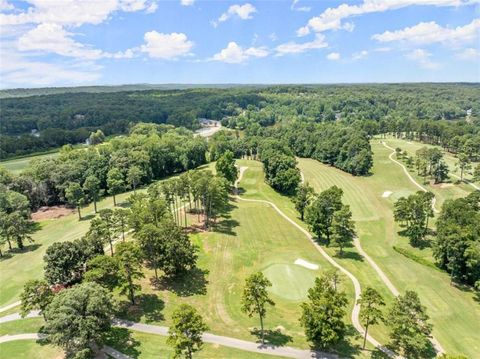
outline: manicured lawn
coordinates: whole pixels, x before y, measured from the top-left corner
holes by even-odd
[[[116,328],[112,330],[112,335],[107,344],[112,347],[136,359],[146,359],[169,358],[173,358],[173,350],[166,342],[167,338],[162,336],[125,330],[127,329]],[[281,358],[281,357],[255,353],[206,343],[203,347],[201,351],[194,353],[194,358],[219,358],[254,359]]]
[[[33,340],[20,340],[16,341],[8,342],[0,344],[0,358],[15,358],[28,359],[32,358],[39,359],[60,359],[64,357],[62,351],[59,349],[50,345],[46,345],[38,343]]]
[[[392,151],[382,146],[378,140],[373,140],[372,145],[374,152],[374,162],[373,175],[365,177],[355,177],[310,159],[299,159],[299,166],[303,172],[307,181],[319,191],[336,185],[344,189],[344,202],[351,206],[358,234],[364,249],[377,263],[398,289],[402,292],[408,289],[417,291],[430,316],[434,325],[434,334],[449,353],[462,353],[473,358],[480,350],[480,307],[474,299],[473,293],[453,287],[447,274],[416,262],[394,251],[393,246],[399,246],[421,254],[427,258],[431,258],[431,248],[421,250],[411,248],[407,239],[398,235],[399,229],[393,219],[393,204],[400,195],[405,196],[418,190],[408,179],[399,166],[387,158]],[[357,271],[352,271],[364,285],[369,278],[365,278],[359,266]],[[385,286],[380,282],[371,282],[371,284],[385,295]],[[385,191],[394,192],[388,198],[381,197]],[[374,218],[370,213],[369,208],[376,210]],[[371,332],[377,336],[379,327]],[[356,262],[355,258],[347,260],[351,262]]]
[[[273,331],[268,336],[272,343],[308,348],[303,329],[299,324],[301,313],[300,303],[305,300],[307,291],[314,279],[331,266],[300,231],[290,224],[267,204],[238,201],[232,198],[231,207],[225,218],[220,218],[214,231],[193,234],[192,239],[200,248],[198,266],[201,270],[185,283],[178,281],[174,284],[162,282],[158,285],[154,284],[152,271],[146,271],[146,278],[142,280],[141,310],[130,309],[126,316],[134,320],[169,326],[172,311],[181,303],[189,303],[199,310],[209,327],[209,332],[254,341],[259,339],[250,331],[259,325],[257,317],[250,318],[241,312],[241,296],[245,279],[249,275],[257,271],[263,271],[272,282],[271,294],[276,304],[274,308],[269,308],[265,324],[266,329]],[[271,191],[264,183],[260,163],[252,161],[246,162],[240,160],[240,164],[246,163],[254,169],[249,176],[250,167],[245,174],[245,183],[249,181],[252,185],[241,183],[246,198],[258,185],[262,190]],[[353,304],[353,287],[347,279],[343,278],[342,288],[346,289],[349,300],[349,307],[345,320],[349,323]],[[362,357],[363,354],[353,347],[343,343],[338,349],[347,357]],[[311,270],[293,263],[300,258],[319,266],[318,270]],[[352,327],[348,339],[352,344],[360,344]],[[281,197],[288,204],[290,199]]]
[[[53,158],[58,156],[60,154],[57,152],[51,152],[53,153],[48,153],[36,155],[34,154],[30,156],[13,159],[0,162],[0,166],[3,167],[14,174],[18,174],[27,168],[32,160],[40,159]]]
[[[437,200],[436,207],[439,211],[443,203],[447,200],[466,196],[475,189],[472,186],[466,183],[456,183],[459,179],[451,175],[448,183],[435,184],[427,178],[427,182],[424,183],[424,178],[417,175],[414,165],[409,171],[414,178],[428,190],[435,194]],[[425,146],[424,144],[416,142],[412,142],[404,140],[391,138],[388,138],[383,140],[392,148],[400,147],[402,150],[406,150],[410,156],[414,156],[417,150]],[[460,177],[460,172],[456,166],[457,159],[451,154],[447,152],[444,152],[444,158],[449,168],[450,172]],[[464,177],[469,180],[472,177],[470,173],[465,172]],[[427,145],[427,147],[434,147],[436,146]],[[401,162],[405,165],[404,161],[399,161]]]
[[[0,336],[9,334],[10,335],[28,333],[34,333],[38,332],[44,323],[43,318],[27,318],[4,323],[0,323]]]

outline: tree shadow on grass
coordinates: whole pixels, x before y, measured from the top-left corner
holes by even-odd
[[[31,252],[36,250],[42,246],[43,245],[38,243],[35,243],[31,244],[25,245],[23,249],[17,248],[13,248],[6,253],[10,254],[18,254]]]
[[[133,338],[130,331],[128,329],[124,328],[113,327],[106,336],[106,340],[105,344],[133,358],[138,358],[141,353],[138,348],[140,346],[140,342]]]
[[[352,325],[347,325],[346,331],[344,339],[340,341],[332,348],[328,351],[336,352],[342,358],[355,358],[360,354],[361,350],[361,346],[358,344],[352,344],[353,340],[357,340],[362,338]],[[311,348],[318,350],[326,350],[319,348]]]
[[[344,250],[342,254],[341,255],[338,251],[337,254],[335,256],[342,259],[350,259],[358,261],[364,261],[364,258],[360,254],[355,251]]]
[[[128,301],[123,301],[119,303],[118,317],[132,321],[139,322],[143,316],[147,322],[155,322],[159,321],[164,320],[164,316],[162,312],[165,306],[165,302],[155,294],[147,294],[143,293],[145,294],[138,295],[135,300],[137,304],[133,305]]]
[[[218,222],[212,226],[213,230],[220,233],[233,236],[236,236],[236,232],[232,230],[239,225],[238,221],[234,219],[222,219],[222,220]]]
[[[95,214],[89,214],[87,215],[82,215],[81,221],[87,221],[93,219],[95,216]]]
[[[265,347],[266,346],[283,346],[292,341],[292,337],[289,335],[282,333],[280,329],[277,329],[273,330],[264,330]],[[257,337],[260,342],[261,338],[261,330],[257,328],[251,330],[251,334]]]
[[[163,277],[153,284],[159,289],[170,291],[181,297],[186,297],[199,294],[205,295],[207,292],[207,286],[208,282],[207,277],[210,271],[196,267],[195,267],[185,273],[175,277]]]
[[[211,227],[213,231],[229,235],[235,236],[236,232],[232,229],[239,225],[239,222],[236,220],[231,218],[231,212],[238,207],[231,203],[228,203],[225,207],[221,214],[222,219],[217,222],[212,224]]]

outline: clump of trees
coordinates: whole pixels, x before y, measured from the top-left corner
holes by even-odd
[[[316,279],[313,287],[308,290],[308,301],[301,304],[302,312],[300,320],[301,325],[305,328],[305,333],[307,340],[311,342],[316,348],[327,349],[331,348],[345,337],[346,327],[344,321],[344,317],[346,312],[347,298],[345,292],[341,291],[337,288],[337,283],[334,283],[331,276],[327,274]]]
[[[428,176],[433,179],[435,184],[444,182],[449,178],[448,175],[449,171],[448,167],[443,158],[443,153],[440,149],[436,148],[430,148],[424,147],[416,151],[416,158],[415,163],[417,170],[418,175],[424,177],[424,182]]]
[[[5,184],[0,183],[0,257],[3,256],[2,248],[5,243],[8,245],[8,249],[12,251],[14,243],[21,251],[24,247],[26,242],[33,242],[31,235],[34,231],[34,225],[30,218],[30,212],[29,203],[27,197],[20,193],[9,189]],[[3,181],[8,183],[8,173],[4,172],[4,176],[0,177]]]
[[[419,246],[425,238],[428,232],[428,228],[429,218],[433,218],[434,214],[432,206],[433,204],[434,194],[430,192],[419,191],[407,197],[402,197],[394,204],[394,219],[405,229],[402,233],[410,239],[410,243],[414,246]]]
[[[301,180],[300,172],[296,167],[296,160],[291,151],[278,140],[270,139],[266,139],[260,145],[259,155],[264,167],[266,182],[279,192],[286,194],[294,194]]]
[[[439,266],[449,272],[453,280],[473,285],[480,290],[480,219],[480,191],[474,191],[466,197],[447,201],[443,204],[441,212],[436,223],[437,231],[437,235],[434,241],[433,252]]]
[[[336,186],[333,186],[328,189],[315,196],[307,207],[306,212],[305,221],[309,226],[311,231],[316,235],[318,239],[324,241],[327,246],[332,245],[339,248],[341,255],[343,252],[343,248],[350,246],[354,239],[355,235],[355,230],[351,212],[349,206],[342,204],[342,200],[343,190]]]
[[[140,123],[132,127],[129,136],[116,137],[106,143],[86,149],[74,149],[70,146],[63,147],[58,157],[32,161],[30,167],[18,176],[1,176],[1,180],[8,189],[25,195],[28,199],[30,208],[34,209],[45,205],[68,204],[77,208],[81,218],[80,207],[93,201],[96,209],[96,203],[104,193],[113,194],[115,205],[117,195],[128,189],[136,190],[141,184],[147,184],[170,175],[194,169],[206,162],[207,142],[200,137],[194,137],[192,133],[185,129],[175,129],[170,126]]]

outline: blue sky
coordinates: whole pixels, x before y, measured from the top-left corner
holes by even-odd
[[[32,0],[24,1],[0,0],[0,84],[2,88],[22,87],[141,83],[327,83],[352,82],[480,81],[480,0],[317,0],[254,1],[150,0]]]

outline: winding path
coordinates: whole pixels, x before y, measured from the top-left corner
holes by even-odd
[[[370,264],[377,272],[382,280],[392,293],[395,297],[399,295],[398,291],[381,269],[368,255],[361,247],[360,242],[357,237],[354,242],[357,249],[367,260]],[[395,163],[401,166],[404,172],[412,183],[422,190],[422,191],[427,192],[427,189],[420,185],[411,175],[408,170],[403,164],[396,160],[391,157],[395,154],[395,149],[387,145],[385,141],[382,141],[383,146],[393,151],[389,156],[389,159]],[[446,352],[445,351],[440,343],[436,338],[432,336],[430,340],[438,354],[442,354]],[[439,213],[439,212],[435,207],[436,200],[437,199],[433,198],[432,203],[432,208],[434,212]]]
[[[428,192],[428,190],[417,182],[416,181],[411,175],[405,165],[404,165],[398,161],[393,158],[393,155],[395,155],[395,149],[387,145],[385,141],[381,141],[384,147],[385,147],[393,151],[389,156],[389,159],[400,166],[401,166],[404,172],[412,183],[419,188],[424,192]],[[432,208],[435,213],[439,213],[440,211],[435,207],[436,201],[436,200],[435,196],[432,200]]]
[[[256,353],[299,359],[309,359],[313,358],[322,359],[338,359],[337,355],[316,351],[307,350],[284,346],[262,345],[257,343],[229,337],[221,336],[209,333],[204,333],[203,338],[204,342]],[[164,336],[168,336],[168,327],[140,323],[119,319],[113,319],[113,326],[124,328],[140,332]],[[35,333],[27,333],[29,334],[7,335],[0,337],[0,343],[10,341],[24,339],[40,339],[41,334]],[[109,347],[104,347],[103,351],[119,359],[128,359],[129,357]],[[10,315],[0,318],[0,323],[4,323],[23,319],[18,312]],[[32,311],[26,316],[29,318],[40,317],[40,311]],[[116,357],[107,351],[113,351],[117,352]]]
[[[354,285],[355,297],[355,301],[351,316],[352,323],[356,330],[363,336],[365,335],[365,331],[359,320],[360,308],[358,301],[360,299],[361,291],[360,283],[356,277],[346,269],[340,265],[331,257],[324,250],[313,238],[311,234],[299,225],[278,208],[274,203],[265,200],[247,199],[242,198],[239,196],[237,190],[236,198],[242,201],[249,202],[265,203],[269,205],[286,220],[303,233],[326,260],[343,273],[348,276]],[[378,341],[368,334],[367,337],[367,341],[377,348],[391,357],[395,357],[395,354],[388,349],[381,345]],[[248,167],[240,167],[239,177],[235,183],[235,187],[237,187],[243,176],[243,174]]]

